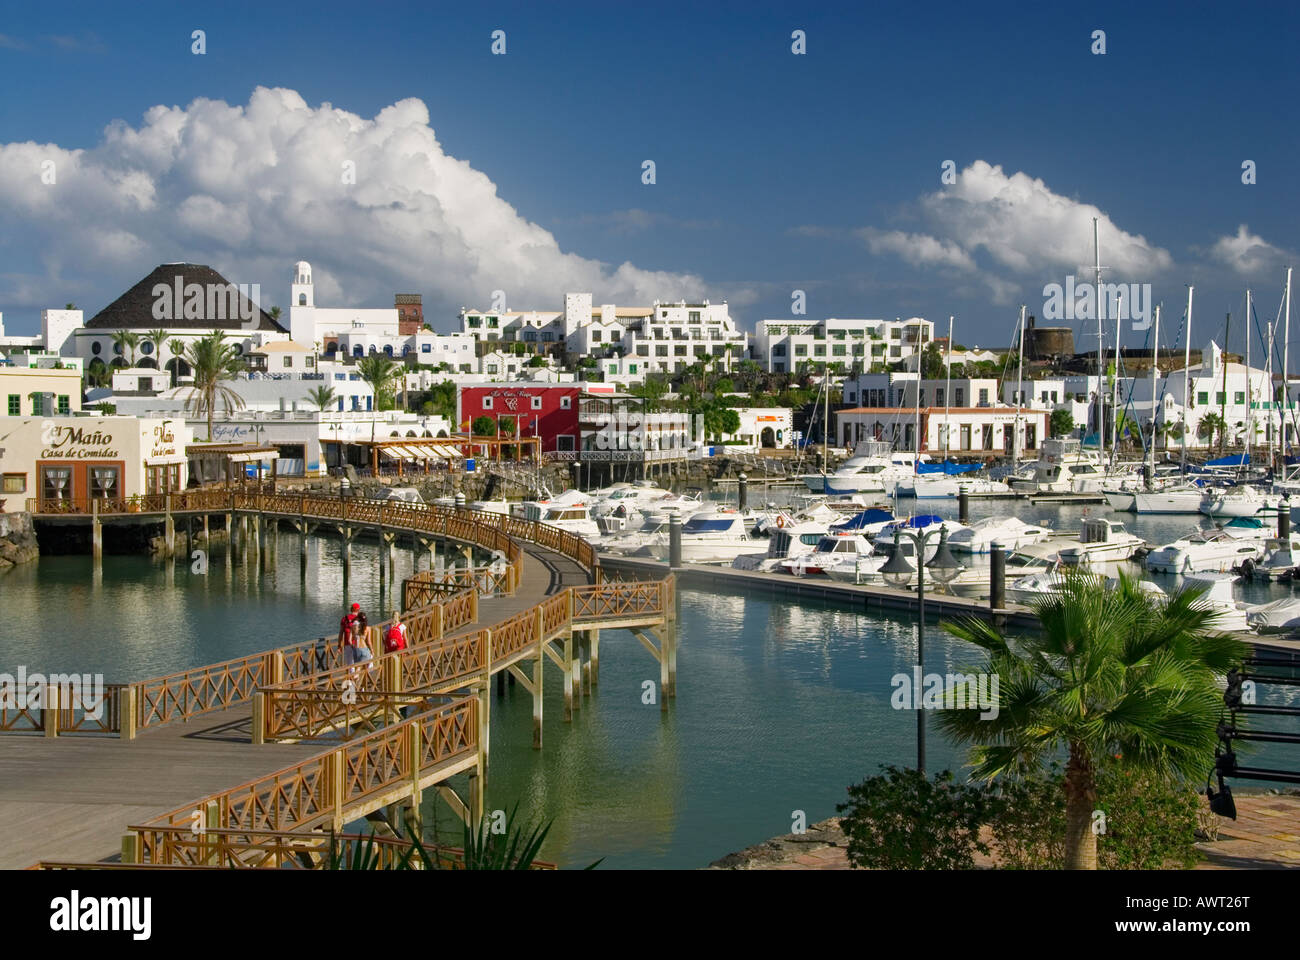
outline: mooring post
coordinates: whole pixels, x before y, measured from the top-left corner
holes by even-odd
[[[991,545],[990,566],[990,610],[997,611],[1005,609],[1005,567],[1006,555],[1003,543],[995,542]],[[1001,618],[995,617],[995,622]]]
[[[741,472],[737,477],[738,489],[738,505],[739,511],[743,513],[747,507],[747,477],[745,473]]]
[[[681,568],[681,518],[674,510],[670,515],[669,524],[669,567],[675,570]]]
[[[599,664],[599,653],[600,629],[593,629],[588,632],[590,647],[588,663],[590,684],[593,688],[598,686]]]
[[[165,556],[169,559],[174,559],[176,551],[176,542],[174,518],[172,514],[172,498],[170,492],[164,496],[164,526]]]
[[[1278,538],[1284,541],[1288,541],[1290,532],[1290,510],[1289,497],[1284,497],[1279,504],[1278,519]]]
[[[966,525],[969,521],[969,487],[963,484],[959,488],[959,494],[958,498],[959,508],[959,522]]]
[[[533,749],[541,749],[543,742],[543,711],[544,643],[539,643],[536,659],[534,660],[532,681],[533,691]]]
[[[98,499],[91,499],[92,525],[92,549],[93,565],[96,571],[100,570],[102,562],[102,523],[99,517],[99,503]]]

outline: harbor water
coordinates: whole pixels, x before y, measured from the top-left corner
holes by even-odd
[[[680,595],[678,694],[665,714],[657,701],[658,664],[629,632],[602,633],[600,684],[566,725],[558,672],[547,673],[544,750],[531,749],[531,699],[520,686],[494,698],[487,807],[554,821],[542,856],[571,868],[603,858],[603,868],[697,867],[750,844],[834,814],[848,785],[877,772],[882,764],[913,765],[916,752],[916,713],[891,708],[892,677],[911,673],[916,654],[915,619],[859,614],[832,605],[682,589]],[[345,598],[339,542],[312,537],[306,577],[300,576],[296,538],[283,533],[277,561],[264,572],[214,555],[206,573],[195,572],[188,560],[166,565],[141,557],[105,557],[102,574],[93,574],[89,556],[43,557],[0,578],[0,671],[103,673],[108,682],[156,676],[336,632],[345,599],[358,601],[377,622],[393,602],[380,594],[375,545],[353,544],[351,581]],[[973,502],[972,519],[996,513],[1075,530],[1085,514],[1116,516],[1104,507],[1033,506],[1021,501]],[[983,657],[930,623],[926,630],[926,671],[944,673],[977,667]],[[1157,543],[1171,540],[1199,522],[1195,517],[1126,518],[1134,532]],[[928,768],[962,771],[966,751],[946,742],[930,716],[927,736]],[[1300,769],[1300,751],[1270,744],[1250,756],[1260,765]],[[447,807],[426,801],[426,822],[437,824],[443,842],[461,843]],[[1256,603],[1290,593],[1290,585],[1242,587],[1242,597]],[[918,512],[956,516],[956,503],[922,500]],[[413,572],[410,551],[398,551],[396,583]],[[1286,702],[1271,691],[1261,691],[1261,702]],[[1156,578],[1168,589],[1175,578]]]

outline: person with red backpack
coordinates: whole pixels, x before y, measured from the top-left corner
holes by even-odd
[[[405,624],[401,622],[399,611],[393,610],[391,616],[391,622],[384,636],[384,650],[385,654],[407,649],[407,629]]]

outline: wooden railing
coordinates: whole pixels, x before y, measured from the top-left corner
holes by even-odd
[[[158,860],[143,864],[81,864],[82,868],[160,867],[329,869],[332,857],[339,862],[339,868],[347,869],[358,851],[368,851],[373,862],[369,869],[392,870],[405,862],[417,869],[424,869],[424,861],[410,840],[369,834],[333,834],[325,832],[211,829],[197,833],[189,827],[159,827],[147,828],[150,838],[150,848]],[[463,848],[424,844],[424,852],[437,869],[466,869]],[[53,862],[40,862],[33,869],[68,869],[74,865]],[[534,860],[529,869],[550,870],[558,869],[554,863]]]
[[[408,638],[414,647],[440,641],[445,635],[476,621],[479,591],[513,594],[521,580],[523,551],[518,540],[526,540],[568,556],[588,570],[596,570],[595,548],[576,535],[552,526],[485,511],[462,510],[411,503],[277,493],[254,484],[243,488],[198,488],[180,492],[107,500],[27,501],[34,514],[91,513],[101,515],[176,512],[260,512],[264,514],[402,528],[473,544],[505,558],[503,567],[458,572],[450,583],[427,570],[403,584]],[[138,730],[190,719],[248,702],[257,688],[335,670],[341,665],[339,648],[325,637],[269,651],[132,683],[107,685],[102,719],[65,708],[49,719],[41,709],[0,708],[0,732],[92,732],[134,736]],[[378,625],[377,637],[387,629],[386,621]]]
[[[168,854],[167,839],[177,827],[201,835],[211,828],[238,831],[311,830],[328,824],[336,827],[363,814],[369,800],[400,789],[441,768],[446,769],[457,761],[477,757],[477,698],[465,698],[419,714],[255,780],[190,802],[139,826],[127,827],[138,836],[133,861],[162,863]]]
[[[674,581],[671,574],[667,580],[616,582],[568,588],[488,628],[378,657],[372,666],[349,666],[260,686],[254,713],[255,741],[308,740],[362,726],[385,722],[414,697],[451,692],[501,669],[521,655],[579,625],[649,623],[666,617],[673,602]],[[492,666],[486,665],[490,645]]]

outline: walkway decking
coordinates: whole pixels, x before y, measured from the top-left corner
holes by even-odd
[[[321,743],[250,745],[252,706],[245,703],[183,723],[171,723],[140,731],[134,740],[97,736],[7,735],[0,741],[0,869],[24,868],[39,860],[91,862],[118,855],[126,825],[146,822],[192,800],[261,777],[321,752]],[[479,600],[479,622],[449,633],[449,637],[467,634],[486,624],[499,622],[570,586],[585,584],[591,579],[579,564],[564,555],[532,545],[524,545],[523,573],[515,595]]]

